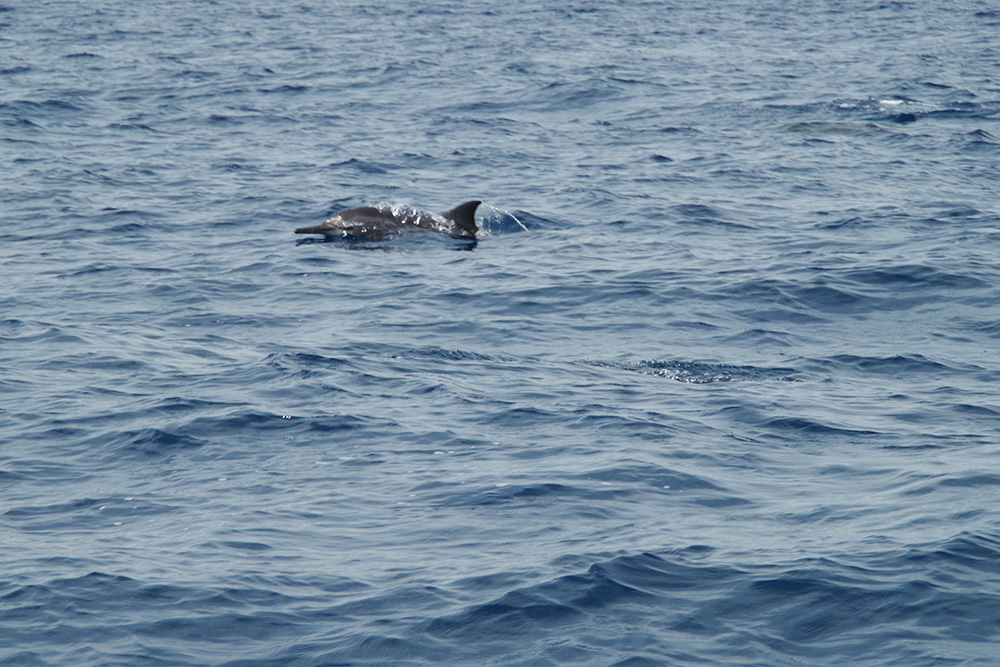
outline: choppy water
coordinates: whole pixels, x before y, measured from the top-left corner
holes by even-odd
[[[10,2],[0,10],[0,256],[0,662],[6,666],[637,665],[995,665],[1000,630],[1000,199],[999,9],[994,2],[620,3],[535,0],[508,2],[269,3],[251,2]],[[467,199],[483,199],[478,244],[417,232],[382,241],[305,241],[291,232],[344,207],[383,203],[441,212]]]

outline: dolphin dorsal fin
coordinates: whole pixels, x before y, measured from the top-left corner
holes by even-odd
[[[478,228],[475,222],[474,215],[477,208],[482,202],[475,200],[463,203],[443,214],[443,217],[455,223],[466,235],[474,237],[478,233]]]

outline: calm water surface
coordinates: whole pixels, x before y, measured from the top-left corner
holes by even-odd
[[[484,2],[117,3],[62,1],[0,7],[0,307],[0,663],[6,666],[639,665],[995,665],[1000,633],[1000,96],[997,3],[825,2]],[[390,203],[439,212],[481,198],[477,243],[421,232],[383,240],[302,238],[291,233],[345,207]]]

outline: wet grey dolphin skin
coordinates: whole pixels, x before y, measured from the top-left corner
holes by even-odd
[[[453,224],[452,230],[443,229],[440,220],[429,214],[409,209],[398,213],[389,208],[361,207],[340,211],[327,218],[321,225],[296,229],[296,234],[317,234],[367,237],[373,239],[380,239],[407,227],[414,227],[442,231],[454,237],[475,239],[478,230],[474,218],[475,211],[482,202],[476,200],[463,203],[440,216]]]

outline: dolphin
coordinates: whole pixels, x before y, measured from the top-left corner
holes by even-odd
[[[373,207],[369,206],[347,209],[333,214],[320,225],[295,229],[296,234],[318,234],[367,237],[377,240],[405,228],[421,228],[444,232],[454,237],[475,239],[478,230],[474,218],[475,211],[482,202],[476,200],[466,202],[438,216],[412,209],[395,210],[389,207]]]

